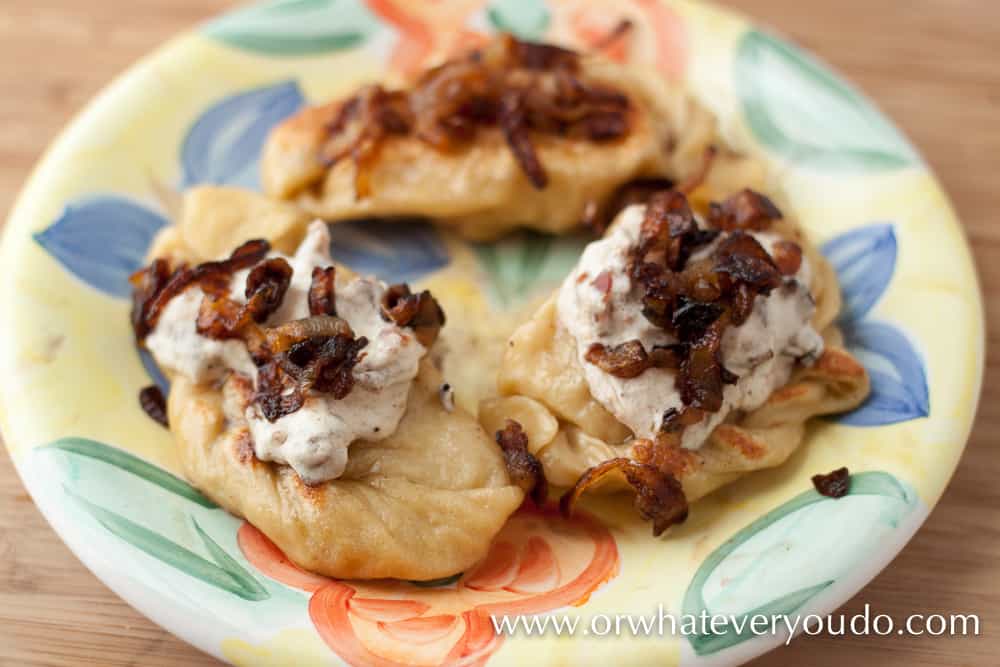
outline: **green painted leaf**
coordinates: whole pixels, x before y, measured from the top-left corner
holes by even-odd
[[[885,170],[902,168],[919,163],[919,158],[894,126],[861,94],[817,61],[785,42],[763,32],[751,30],[743,36],[737,50],[735,69],[735,84],[747,121],[754,134],[764,145],[791,160],[818,168],[854,170]]]
[[[590,239],[584,235],[559,237],[532,231],[520,231],[495,242],[473,244],[474,249],[490,280],[490,290],[494,299],[501,307],[506,309],[524,302],[543,288],[551,288],[565,277],[576,263],[583,248]]]
[[[254,596],[252,599],[266,599],[270,595],[253,575],[248,571],[235,559],[221,547],[203,530],[198,522],[192,516],[192,522],[196,530],[213,559],[221,567],[240,585],[243,590]]]
[[[787,616],[793,613],[815,595],[828,587],[834,581],[827,581],[819,584],[794,591],[749,611],[742,615],[742,619],[746,622],[739,626],[727,626],[727,632],[716,634],[698,635],[688,638],[697,655],[707,655],[725,649],[757,636],[753,631],[749,619],[759,615],[770,619],[776,616]]]
[[[206,35],[239,49],[275,56],[298,56],[355,48],[380,28],[380,24],[360,0],[274,0],[250,6],[245,9],[229,13],[205,25],[203,30]]]
[[[77,437],[66,437],[39,448],[39,451],[58,450],[98,460],[132,474],[208,509],[214,509],[218,506],[185,481],[174,475],[125,451],[94,440]]]
[[[544,3],[537,0],[492,0],[487,9],[487,18],[494,29],[498,31],[509,32],[523,39],[542,39],[550,23],[550,14]]]
[[[742,529],[721,545],[702,563],[687,589],[683,604],[683,613],[699,617],[702,613],[730,615],[745,620],[759,614],[767,616],[792,614],[871,554],[871,550],[890,534],[918,503],[915,493],[895,477],[885,472],[866,472],[852,475],[848,495],[835,501],[811,489],[793,498]],[[725,633],[687,636],[693,648],[698,655],[708,655],[743,642],[753,636],[746,622],[742,627],[730,626]],[[774,595],[773,599],[760,601],[762,595]]]
[[[250,601],[259,601],[271,596],[255,579],[253,588],[248,586],[246,581],[233,576],[231,572],[160,535],[114,512],[97,505],[74,493],[64,484],[64,491],[105,528],[123,540],[160,561],[210,585]]]

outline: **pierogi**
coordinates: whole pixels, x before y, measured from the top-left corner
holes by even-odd
[[[604,238],[591,244],[559,290],[509,339],[497,381],[501,397],[483,401],[479,417],[487,429],[499,428],[506,418],[520,422],[528,436],[528,448],[542,463],[550,483],[574,488],[564,499],[570,505],[584,489],[611,491],[632,486],[639,494],[639,503],[655,500],[639,510],[658,530],[685,517],[688,504],[749,472],[782,464],[802,441],[810,417],[852,409],[867,397],[870,382],[862,365],[843,348],[834,321],[840,307],[839,289],[831,267],[767,199],[745,190],[695,219],[682,193],[673,191],[648,204],[626,208]],[[659,222],[667,242],[658,260],[643,255]],[[680,249],[671,266],[670,253]]]
[[[639,178],[682,181],[700,173],[716,139],[716,119],[678,84],[669,82],[652,69],[614,63],[597,56],[584,56],[550,45],[521,42],[502,36],[481,50],[429,70],[409,88],[394,91],[371,85],[354,95],[303,110],[274,129],[263,151],[262,172],[266,192],[327,220],[374,217],[421,217],[453,228],[469,239],[490,240],[520,226],[557,234],[602,217],[620,187]],[[738,171],[746,182],[759,178],[754,166],[731,152],[717,151],[710,179]]]
[[[486,554],[490,542],[523,499],[524,490],[510,481],[504,453],[471,416],[442,397],[443,379],[427,353],[444,318],[432,296],[355,274],[331,262],[325,222],[307,224],[296,209],[251,193],[225,188],[197,188],[187,193],[179,223],[161,234],[152,251],[160,257],[134,277],[136,333],[171,379],[167,413],[185,475],[199,489],[228,510],[251,521],[301,567],[332,577],[432,579],[453,575],[472,566]],[[217,259],[226,239],[245,239],[246,233],[269,236],[275,246],[295,253],[285,256],[263,240],[243,244],[227,259]],[[268,222],[240,220],[241,215],[266,215]]]

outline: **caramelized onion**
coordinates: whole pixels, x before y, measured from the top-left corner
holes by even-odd
[[[150,265],[132,274],[129,279],[133,289],[131,317],[132,324],[137,340],[142,341],[154,328],[160,312],[152,313],[153,302],[171,279],[171,274],[168,262],[163,259],[155,259]]]
[[[132,276],[133,294],[132,322],[139,342],[149,334],[169,300],[197,283],[204,293],[195,323],[198,334],[217,340],[238,339],[244,342],[259,373],[254,399],[266,419],[272,422],[301,408],[309,390],[325,394],[339,400],[345,398],[354,387],[353,369],[361,359],[368,339],[356,336],[347,322],[335,315],[335,267],[314,268],[308,296],[310,316],[271,327],[264,326],[268,318],[280,308],[291,282],[294,270],[284,258],[265,259],[270,244],[259,239],[241,245],[225,260],[205,263],[191,269],[182,265],[171,274],[168,263],[160,258]],[[405,284],[389,288],[382,308],[388,319],[413,329],[415,338],[427,347],[433,343],[446,317],[428,290],[413,295]],[[245,304],[229,297],[233,272],[249,268],[244,290]],[[159,420],[155,393],[147,388],[139,397],[148,414]]]
[[[323,393],[327,393],[336,399],[343,399],[349,394],[354,385],[353,368],[360,359],[359,355],[368,342],[364,336],[356,339],[346,336],[336,336],[324,342],[307,368],[307,375],[310,388]]]
[[[734,231],[717,248],[714,256],[716,260],[715,273],[726,274],[733,283],[742,283],[757,292],[766,294],[782,283],[781,273],[768,253],[753,236],[741,231]]]
[[[716,412],[721,409],[723,397],[723,373],[719,353],[721,345],[722,334],[727,324],[725,319],[720,318],[714,322],[700,339],[689,346],[687,356],[681,363],[676,380],[681,399],[685,406],[689,406],[710,412]]]
[[[335,279],[336,271],[334,266],[323,268],[318,266],[313,269],[308,297],[309,312],[311,316],[328,315],[335,316],[337,313],[335,299]]]
[[[565,493],[560,500],[560,507],[565,516],[570,516],[576,503],[585,491],[609,474],[617,472],[622,475],[635,492],[635,507],[642,518],[653,521],[653,535],[658,536],[669,526],[683,522],[688,516],[688,503],[680,483],[673,475],[649,464],[636,462],[626,458],[616,458],[604,462],[587,470],[570,490]]]
[[[262,414],[268,421],[273,423],[279,419],[300,409],[304,403],[305,394],[303,388],[282,370],[279,364],[273,361],[258,367],[257,382],[257,387],[254,398],[254,403],[259,406]]]
[[[537,189],[544,189],[548,182],[547,175],[538,158],[528,133],[528,128],[522,95],[516,91],[511,91],[502,96],[499,118],[499,123],[505,139],[521,168],[532,184]]]
[[[765,197],[747,190],[730,197],[715,213],[717,221],[724,211],[731,228],[710,252],[690,262],[693,250],[718,240],[720,229],[699,229],[684,193],[677,189],[654,193],[650,198],[639,231],[639,238],[628,261],[628,270],[641,295],[643,316],[655,326],[676,337],[677,345],[648,352],[634,345],[611,351],[597,344],[588,350],[588,360],[624,377],[634,377],[650,366],[677,369],[676,383],[685,409],[711,413],[721,409],[724,385],[735,383],[739,378],[722,366],[719,350],[726,327],[742,325],[751,314],[757,295],[766,295],[783,283],[785,271],[797,270],[801,260],[801,248],[788,241],[776,245],[781,267],[754,237],[739,226],[751,228],[781,215]]]
[[[815,488],[821,495],[832,498],[840,498],[846,496],[850,489],[850,477],[848,467],[842,467],[827,474],[819,474],[812,477],[812,481]]]
[[[291,281],[293,269],[284,258],[272,258],[257,264],[248,275],[245,288],[246,308],[250,318],[257,323],[262,323],[280,307]]]
[[[266,345],[272,354],[279,354],[286,351],[293,345],[309,339],[318,338],[329,338],[339,336],[353,338],[354,334],[348,323],[339,317],[327,315],[321,315],[290,321],[264,331]]]
[[[379,86],[368,86],[340,105],[326,127],[327,135],[319,152],[321,163],[329,166],[349,156],[356,165],[355,194],[358,199],[371,195],[370,170],[385,139],[391,135],[412,135],[440,151],[450,151],[474,139],[481,128],[499,128],[522,171],[536,189],[546,187],[547,175],[537,155],[531,133],[577,138],[588,141],[601,142],[618,140],[630,131],[629,100],[625,95],[606,84],[585,80],[580,71],[578,53],[557,46],[525,42],[503,34],[482,50],[452,59],[423,73],[410,90],[387,91]]]
[[[649,178],[630,181],[618,187],[614,193],[603,206],[599,207],[592,201],[585,210],[584,217],[582,223],[596,234],[602,236],[616,216],[625,208],[634,204],[645,204],[654,194],[671,189],[674,185],[672,181],[664,178]]]
[[[773,245],[772,252],[772,257],[775,264],[783,275],[788,276],[794,275],[799,271],[802,261],[802,249],[797,243],[787,240],[780,240]]]
[[[723,230],[732,230],[736,229],[760,231],[767,229],[773,221],[782,218],[782,213],[769,198],[757,192],[747,188],[729,197],[721,204],[711,203],[709,210],[708,221],[710,225]]]
[[[519,487],[532,498],[536,505],[540,506],[544,504],[548,495],[548,486],[543,467],[536,457],[528,451],[528,438],[519,422],[511,419],[506,419],[504,428],[496,432],[495,439],[503,452],[506,466],[512,482]]]
[[[382,305],[382,314],[385,319],[393,322],[398,326],[411,328],[419,342],[426,347],[430,347],[436,339],[445,321],[445,314],[430,292],[426,290],[418,294],[412,294],[407,284],[397,284],[389,287],[383,296]]]
[[[168,422],[166,402],[162,392],[158,386],[154,385],[150,385],[139,391],[139,403],[144,412],[153,420],[165,427],[168,427]]]
[[[639,376],[647,369],[651,367],[652,363],[643,346],[639,340],[631,340],[610,348],[598,343],[592,344],[585,354],[585,359],[605,372],[620,378],[633,378]]]
[[[162,259],[156,259],[148,267],[137,272],[130,277],[133,288],[132,324],[137,339],[140,343],[155,327],[163,310],[172,299],[193,284],[199,284],[207,294],[219,296],[227,294],[232,273],[252,266],[264,258],[271,247],[266,240],[251,240],[238,247],[226,260],[207,262],[189,270],[183,263],[167,277],[167,262]]]

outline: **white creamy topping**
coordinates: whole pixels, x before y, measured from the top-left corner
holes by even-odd
[[[416,340],[412,332],[382,318],[380,308],[386,284],[372,278],[345,278],[340,271],[336,275],[335,298],[337,315],[348,322],[356,336],[369,339],[352,371],[356,385],[344,399],[337,400],[324,393],[310,392],[299,410],[269,423],[253,403],[244,409],[258,459],[290,465],[306,483],[315,484],[339,477],[346,467],[349,445],[357,439],[380,440],[392,435],[405,411],[409,389],[427,349]],[[197,334],[195,322],[203,293],[196,285],[169,301],[152,333],[146,338],[146,346],[160,365],[199,383],[219,381],[231,370],[245,374],[255,382],[257,372],[243,341],[217,341]],[[270,326],[309,316],[308,295],[313,268],[331,266],[327,224],[317,220],[310,225],[307,235],[289,262],[294,272],[282,305],[266,322]],[[235,273],[231,285],[231,298],[242,301],[248,270]]]
[[[557,299],[558,323],[576,342],[579,360],[592,396],[639,438],[652,438],[658,432],[664,412],[671,408],[682,409],[683,405],[675,383],[676,370],[651,368],[634,378],[616,378],[583,358],[590,346],[596,342],[610,347],[632,340],[639,340],[648,352],[656,345],[666,345],[677,342],[676,338],[649,322],[642,314],[641,297],[634,288],[627,270],[629,252],[638,242],[645,206],[637,205],[623,210],[605,238],[588,244],[574,270],[563,283]],[[757,295],[751,316],[742,325],[726,329],[720,350],[724,367],[741,377],[736,384],[724,386],[722,409],[683,431],[682,445],[687,448],[700,448],[712,430],[733,410],[752,410],[762,405],[773,392],[788,382],[797,358],[815,360],[822,352],[823,340],[809,322],[816,307],[808,289],[812,274],[805,256],[797,273],[765,297]],[[769,253],[781,236],[754,231],[753,235]],[[718,241],[696,251],[692,259],[704,257],[713,251]],[[604,277],[595,286],[595,279],[604,272],[611,280],[609,292]]]

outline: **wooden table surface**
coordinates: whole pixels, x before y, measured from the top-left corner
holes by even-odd
[[[1000,336],[1000,214],[994,206],[1000,207],[1000,3],[990,0],[843,0],[836,2],[802,2],[798,0],[725,0],[781,31],[826,59],[859,84],[896,120],[924,153],[950,193],[969,234],[986,296],[989,350],[994,353]],[[912,613],[977,613],[981,619],[981,637],[803,637],[755,662],[756,666],[803,665],[817,667],[879,664],[883,667],[1000,665],[1000,455],[996,450],[1000,433],[1000,371],[996,354],[990,354],[978,417],[966,454],[949,488],[924,527],[899,557],[841,611],[852,614],[870,604],[874,613],[887,613],[899,622]],[[33,0],[0,2],[0,211],[7,210],[44,147],[97,90],[136,59],[173,34],[235,4],[218,0]],[[59,540],[34,507],[5,455],[0,460],[0,665],[202,666],[219,664],[140,616],[89,573]]]

